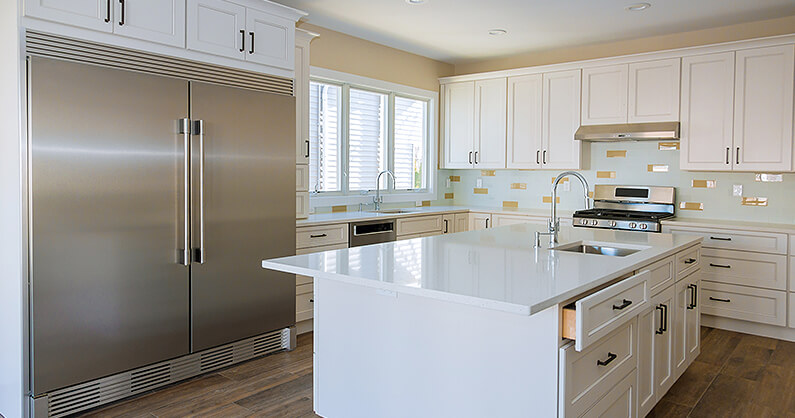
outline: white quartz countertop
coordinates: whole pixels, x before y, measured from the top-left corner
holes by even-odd
[[[415,216],[473,212],[494,213],[510,215],[537,216],[550,217],[550,209],[501,208],[468,206],[425,206],[423,207],[415,207],[403,208],[409,212],[403,213],[378,213],[371,211],[339,212],[331,213],[313,214],[305,219],[300,219],[296,221],[296,227],[302,227],[324,225],[383,219],[392,219]],[[564,218],[572,216],[573,211],[559,210],[558,215]]]
[[[596,288],[617,278],[701,241],[701,237],[679,234],[675,235],[565,227],[561,231],[558,246],[583,241],[639,249],[636,253],[621,257],[574,253],[533,247],[534,231],[547,228],[538,225],[519,224],[504,227],[423,238],[267,260],[262,262],[262,267],[285,272],[342,281],[398,293],[407,293],[454,302],[463,303],[525,315],[533,314]],[[544,248],[549,240],[543,239]]]
[[[685,218],[677,217],[671,219],[662,221],[662,225],[706,228],[729,229],[752,230],[752,231],[778,233],[795,233],[795,224],[768,223],[764,222],[754,222],[735,220],[718,220],[694,218]]]

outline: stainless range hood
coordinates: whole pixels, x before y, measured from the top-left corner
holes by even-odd
[[[679,140],[680,122],[657,122],[655,123],[644,123],[622,124],[602,125],[580,126],[576,132],[574,138],[576,140],[595,142],[634,141],[655,140]]]

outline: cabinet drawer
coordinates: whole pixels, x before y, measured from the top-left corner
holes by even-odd
[[[702,281],[700,300],[702,313],[712,315],[780,326],[786,326],[786,304],[787,292],[753,288],[745,286],[733,285]]]
[[[296,285],[297,287],[303,285],[309,284],[313,284],[313,277],[309,276],[297,275],[295,276],[296,280]]]
[[[301,294],[296,294],[296,322],[299,322],[313,318],[313,293],[305,293]]]
[[[675,282],[675,267],[676,256],[671,256],[642,269],[643,270],[649,270],[651,274],[648,281],[649,293],[652,297]]]
[[[787,290],[787,256],[726,250],[704,249],[702,253],[703,262],[702,267],[702,279],[708,281],[757,287],[779,290]]]
[[[421,216],[397,219],[397,230],[396,232],[398,236],[419,234],[431,232],[442,231],[442,215],[435,215],[431,216]]]
[[[700,261],[701,255],[701,246],[695,246],[690,249],[681,252],[676,255],[676,269],[677,273],[676,278],[677,281],[685,277],[697,269],[701,263]]]
[[[622,417],[637,417],[635,409],[636,405],[633,399],[637,397],[637,370],[634,370],[625,377],[591,408],[583,416],[583,418]]]
[[[791,328],[795,328],[795,293],[789,293],[789,327]]]
[[[648,305],[649,296],[648,281],[651,275],[651,271],[645,270],[640,273],[632,276],[597,292],[574,302],[574,311],[572,316],[570,305],[564,308],[563,321],[564,338],[572,338],[567,333],[574,329],[575,349],[581,351],[593,343],[621,326],[633,318]],[[575,323],[571,324],[571,317],[575,318]]]
[[[789,268],[789,290],[795,292],[795,257],[790,257]]]
[[[309,284],[305,284],[297,285],[296,288],[296,295],[301,295],[311,293],[309,294],[313,293],[313,285],[314,284],[310,283]]]
[[[702,246],[706,248],[711,248],[741,250],[772,253],[779,254],[786,254],[787,250],[787,234],[741,231],[722,229],[698,228],[671,226],[666,226],[663,232],[678,233],[701,236],[704,238]]]
[[[296,192],[296,219],[306,219],[309,215],[309,192]]]
[[[296,229],[296,248],[305,248],[337,244],[348,243],[348,224],[338,224],[334,225],[299,228]]]
[[[300,165],[296,165],[296,191],[303,192],[309,191],[309,166],[302,164]]]
[[[317,247],[303,248],[296,249],[296,255],[301,255],[320,252],[343,249],[349,248],[347,243],[337,244],[321,246]]]
[[[428,237],[441,235],[444,233],[440,231],[434,231],[432,232],[420,233],[418,234],[402,235],[396,238],[397,241],[401,241],[406,240],[418,238]]]
[[[561,410],[566,417],[580,417],[624,378],[629,373],[636,368],[637,321],[633,319],[581,352],[576,350],[571,344],[561,348],[560,362],[560,394]]]

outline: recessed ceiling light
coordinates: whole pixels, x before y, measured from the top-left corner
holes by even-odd
[[[628,11],[642,11],[647,9],[652,6],[651,5],[650,3],[638,3],[630,5],[625,9]]]
[[[488,31],[488,34],[494,36],[498,36],[507,34],[507,31],[503,29],[492,29]]]
[[[406,0],[407,3],[412,5],[421,4],[425,2],[427,0]]]

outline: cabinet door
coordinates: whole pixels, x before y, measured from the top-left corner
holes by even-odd
[[[692,275],[690,284],[691,288],[691,308],[686,310],[686,336],[687,364],[691,364],[700,353],[700,314],[701,310],[699,298],[700,298],[701,284],[698,271]]]
[[[506,164],[507,168],[513,168],[524,169],[541,167],[542,139],[542,104],[543,78],[541,74],[511,77],[508,80],[507,139],[507,159]]]
[[[449,83],[443,86],[444,100],[444,128],[443,139],[444,151],[443,168],[469,168],[473,166],[474,141],[474,82]]]
[[[111,4],[115,3],[115,0],[111,2],[107,0],[25,0],[25,15],[32,17],[48,20],[98,31],[109,32],[113,32],[112,11]]]
[[[126,0],[122,3],[116,0],[115,13],[115,22],[114,33],[128,37],[180,47],[185,47],[185,36],[186,4],[184,0]]]
[[[486,229],[490,227],[491,218],[491,214],[477,213],[469,213],[469,225],[468,230],[473,231]]]
[[[629,68],[628,123],[679,121],[680,97],[680,72],[681,62],[680,58],[630,64]]]
[[[292,70],[294,66],[295,23],[291,20],[249,8],[246,12],[246,60],[284,69]]]
[[[572,70],[544,74],[543,99],[542,139],[544,146],[542,153],[542,160],[543,168],[552,169],[580,169],[580,141],[574,141],[574,135],[580,124],[580,70]]]
[[[748,171],[761,170],[788,171],[792,170],[793,122],[793,79],[795,75],[795,46],[791,45],[736,51],[735,101],[734,106],[734,170]]]
[[[442,234],[456,233],[456,229],[455,214],[447,214],[443,215],[442,226]]]
[[[469,230],[469,214],[465,213],[460,214],[455,214],[455,232],[465,232]]]
[[[654,342],[653,353],[654,351],[654,380],[656,397],[658,401],[664,396],[676,380],[676,373],[673,354],[674,348],[674,331],[673,333],[675,310],[675,286],[670,286],[652,299],[652,303],[655,309],[655,314],[657,325],[653,332]]]
[[[639,332],[638,349],[638,416],[646,416],[653,407],[657,401],[655,377],[654,373],[655,367],[655,333],[660,327],[660,311],[655,304],[640,313],[638,327]]]
[[[587,68],[582,70],[582,125],[588,125],[627,123],[628,66],[625,64],[593,68]]]
[[[685,57],[682,61],[681,116],[680,136],[681,140],[680,167],[686,170],[711,170],[726,171],[732,168],[733,107],[734,81],[734,52]]]
[[[680,376],[700,352],[700,305],[698,300],[700,283],[698,270],[675,284],[675,297],[676,312],[674,314],[674,364],[676,379]]]
[[[222,0],[187,0],[187,48],[193,50],[232,58],[243,59],[246,43],[245,7]]]
[[[473,159],[476,168],[491,169],[505,168],[506,128],[506,93],[507,86],[505,78],[475,81],[475,115],[474,119],[475,147]]]
[[[296,98],[296,164],[309,164],[309,78],[310,56],[310,45],[311,39],[315,36],[304,31],[296,30],[295,34],[296,38],[296,42],[294,54],[295,62],[295,75],[294,94]]]

